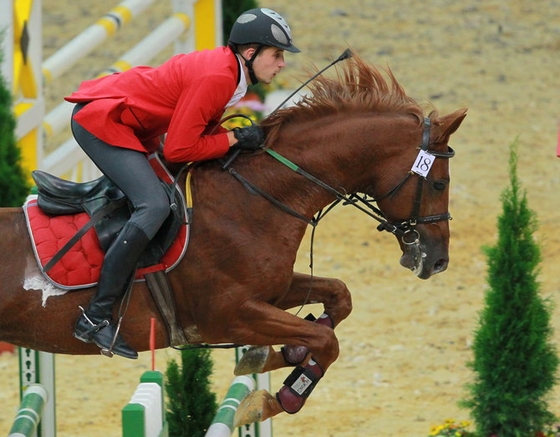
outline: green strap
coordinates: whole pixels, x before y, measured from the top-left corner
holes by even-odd
[[[340,200],[355,207],[381,223],[388,223],[383,214],[380,210],[376,208],[369,202],[354,194],[350,196],[340,192],[330,186],[302,169],[294,163],[273,150],[266,148],[265,151],[271,156],[297,173],[303,176],[331,193],[335,196],[337,200],[332,206],[336,205]],[[360,205],[359,202],[364,203],[369,210]]]
[[[299,168],[298,166],[286,158],[271,149],[265,149],[266,152],[273,157],[294,171],[298,172]]]
[[[336,198],[342,200],[348,200],[346,195],[339,192],[330,186],[314,176],[308,173],[299,167],[294,163],[288,159],[273,150],[269,149],[265,149],[267,153],[292,170],[301,175],[335,195]]]

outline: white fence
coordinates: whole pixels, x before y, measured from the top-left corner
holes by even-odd
[[[42,49],[41,0],[0,0],[0,28],[5,30],[2,45],[5,61],[2,67],[2,73],[13,86],[14,94],[14,111],[18,120],[16,134],[22,152],[25,170],[30,171],[37,168],[74,180],[88,180],[98,176],[97,171],[72,138],[46,155],[44,147],[45,138],[57,135],[69,126],[72,104],[62,103],[45,115],[43,84],[56,80],[123,26],[145,11],[153,4],[157,5],[156,0],[125,0],[75,37],[46,60],[42,61]],[[147,64],[164,49],[173,43],[176,53],[214,47],[222,43],[221,0],[172,0],[173,13],[155,29],[106,69],[105,74],[125,70],[136,65]]]

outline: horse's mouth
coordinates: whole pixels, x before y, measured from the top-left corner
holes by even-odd
[[[400,259],[400,264],[404,267],[410,269],[419,279],[427,279],[434,275],[446,271],[448,263],[447,259],[442,258],[438,258],[435,262],[431,262],[424,246],[419,243],[406,245],[402,256]]]

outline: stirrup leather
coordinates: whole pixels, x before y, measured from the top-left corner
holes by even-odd
[[[117,338],[119,334],[120,329],[122,320],[121,316],[118,320],[117,325],[116,323],[114,334],[110,345],[109,348],[102,347],[100,350],[100,353],[105,356],[111,358],[114,356],[113,349],[117,340]]]

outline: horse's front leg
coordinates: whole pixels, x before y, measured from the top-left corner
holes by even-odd
[[[289,291],[285,295],[276,305],[277,307],[285,310],[308,304],[313,304],[320,303],[324,305],[324,312],[332,319],[334,328],[352,312],[352,302],[350,293],[344,282],[338,279],[318,277],[300,273],[294,272]]]
[[[352,304],[350,292],[344,283],[338,279],[315,277],[299,273],[294,273],[289,292],[275,305],[281,309],[285,310],[308,304],[322,303],[324,307],[324,313],[314,322],[333,328],[348,316],[352,309]],[[307,357],[309,349],[303,345],[285,345],[278,353],[270,346],[255,346],[249,349],[237,364],[235,374],[240,375],[254,373],[261,373],[289,366],[294,366],[303,362]]]
[[[333,329],[298,317],[262,301],[245,301],[239,310],[243,314],[242,318],[236,320],[234,324],[229,326],[232,341],[239,343],[248,342],[259,345],[294,344],[302,345],[308,348],[310,352],[309,357],[295,369],[275,396],[265,391],[253,392],[243,403],[240,407],[236,416],[236,426],[266,419],[284,411],[294,413],[300,410],[306,399],[332,363],[337,359],[339,352],[339,346]]]

